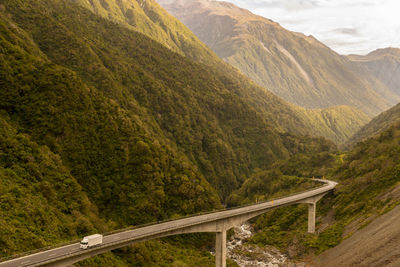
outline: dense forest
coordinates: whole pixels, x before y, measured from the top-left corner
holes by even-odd
[[[377,149],[382,146],[382,155],[388,155],[384,145],[398,135],[397,127],[392,129],[392,133],[365,143],[346,155],[340,154],[333,143],[321,137],[311,137],[312,125],[297,109],[255,84],[219,59],[185,29],[177,42],[176,33],[184,26],[173,20],[152,1],[143,9],[136,4],[148,1],[131,1],[140,10],[130,9],[131,21],[122,21],[121,17],[94,13],[91,6],[85,6],[84,1],[50,0],[0,0],[0,253],[1,257],[74,240],[91,233],[106,232],[125,227],[168,219],[276,197],[315,186],[307,177],[327,175],[344,183],[339,192],[347,192],[349,177],[346,166],[353,166],[357,173],[365,170],[368,148]],[[87,260],[81,266],[208,266],[214,263],[212,254],[213,235],[197,234],[163,239],[139,244]],[[290,215],[299,210],[295,207],[288,210],[287,222],[271,230],[268,214],[254,222],[260,231],[251,242],[279,245],[290,244],[289,230],[301,224],[297,234],[305,224]],[[335,203],[353,203],[349,193],[349,199],[333,196],[326,202],[325,209]],[[326,246],[322,235],[315,240],[308,236],[307,243],[312,248]],[[338,214],[344,218],[328,230],[328,235],[352,219],[348,214]],[[266,241],[264,231],[275,231],[282,238]],[[152,36],[144,25],[152,23],[159,35]],[[390,187],[398,174],[393,170],[393,178],[381,190]],[[355,210],[366,212],[372,204]],[[164,37],[172,40],[159,41]]]
[[[65,1],[1,1],[0,49],[1,117],[5,130],[1,157],[3,181],[2,194],[4,200],[4,226],[0,237],[3,256],[77,238],[89,233],[105,231],[220,208],[232,191],[236,189],[257,169],[265,169],[279,159],[285,159],[296,153],[335,149],[333,144],[321,138],[313,138],[285,133],[286,123],[294,119],[284,113],[288,109],[280,100],[235,73],[228,65],[223,69],[205,65],[173,52],[147,36],[114,22],[99,17],[83,7]],[[154,246],[162,246],[166,251],[176,248],[184,253],[182,246],[154,242]],[[272,115],[281,108],[288,121],[281,123]],[[139,255],[155,253],[150,247],[138,245]],[[12,234],[20,231],[30,233],[27,243]],[[260,99],[266,106],[252,102],[258,91],[265,97]],[[59,218],[48,223],[53,216]],[[141,262],[139,257],[130,260]],[[14,183],[10,189],[6,183]],[[14,212],[7,211],[14,206]]]
[[[383,112],[374,118],[368,123],[365,125],[355,134],[347,141],[346,146],[350,147],[354,146],[357,142],[363,141],[376,135],[389,128],[394,124],[400,121],[400,103],[390,109]]]

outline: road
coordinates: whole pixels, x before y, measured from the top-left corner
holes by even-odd
[[[307,199],[325,194],[331,190],[333,190],[337,183],[332,181],[324,180],[317,180],[326,184],[318,188],[291,196],[275,200],[238,208],[185,218],[142,227],[136,229],[124,231],[104,236],[102,245],[84,250],[79,248],[79,243],[69,245],[25,256],[0,263],[0,267],[33,266],[38,266],[59,261],[62,259],[75,258],[79,260],[102,253],[140,241],[181,233],[185,233],[184,229],[193,229],[193,227],[231,219],[241,215],[252,214],[256,212],[262,212],[282,206],[299,203]],[[197,232],[192,230],[186,232]]]

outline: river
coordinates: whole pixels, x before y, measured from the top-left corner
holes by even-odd
[[[239,227],[234,228],[234,234],[227,243],[227,257],[231,259],[236,262],[239,266],[244,267],[276,267],[287,266],[296,267],[305,266],[305,263],[296,263],[289,261],[286,255],[282,254],[279,250],[275,248],[270,246],[260,247],[253,244],[249,244],[244,241],[250,238],[253,233],[253,230],[250,224],[246,222]]]

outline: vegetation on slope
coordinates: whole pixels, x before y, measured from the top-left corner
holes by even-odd
[[[358,131],[368,122],[370,121],[369,117],[362,112],[353,107],[347,106],[338,106],[329,108],[321,109],[305,109],[301,111],[309,120],[313,126],[314,135],[323,136],[339,145],[343,144]]]
[[[217,72],[224,76],[229,75],[230,80],[236,79],[235,84],[240,83],[241,90],[241,94],[245,94],[256,108],[263,113],[274,126],[279,128],[284,131],[288,131],[298,134],[307,134],[313,136],[322,136],[331,140],[338,144],[343,142],[348,133],[353,134],[361,125],[365,123],[365,116],[360,112],[347,108],[347,112],[343,112],[343,109],[335,114],[340,122],[336,126],[334,119],[328,122],[319,119],[315,119],[315,116],[309,116],[308,112],[288,105],[271,94],[259,89],[249,88],[249,81],[240,76],[235,70],[231,69],[225,64],[200,42],[197,39],[191,31],[161,8],[153,1],[130,1],[120,2],[112,0],[102,1],[93,1],[89,2],[81,0],[76,2],[83,6],[87,7],[94,12],[104,17],[120,23],[130,29],[136,30],[177,52],[199,62],[214,66],[213,72]],[[64,58],[54,58],[59,64],[65,64],[65,59],[72,55],[64,55]],[[94,64],[101,66],[99,62],[94,62],[89,60],[85,65]],[[344,124],[350,120],[357,123],[349,125]],[[92,74],[97,81],[100,75],[98,74]],[[72,24],[64,24],[66,28],[70,28]],[[83,44],[72,45],[75,49]],[[108,56],[107,64],[113,59]],[[42,36],[44,32],[38,32],[37,35]],[[77,59],[73,57],[73,63],[75,65]],[[330,109],[324,113],[333,113]],[[269,114],[276,113],[275,118]],[[95,54],[98,50],[90,51]],[[65,42],[65,38],[59,41]],[[92,71],[98,70],[93,67]],[[83,69],[87,72],[87,67]],[[111,86],[116,86],[115,82]],[[312,115],[317,111],[312,111]],[[320,117],[325,117],[323,113]],[[87,58],[81,60],[87,60]]]
[[[196,36],[186,27],[175,18],[169,14],[153,0],[132,0],[126,1],[104,0],[74,0],[74,2],[81,5],[104,18],[112,20],[129,28],[142,33],[167,47],[175,52],[179,53],[197,61],[207,64],[213,64],[215,61],[215,56],[211,50],[206,47],[203,43],[199,42]]]
[[[83,83],[73,72],[49,62],[27,38],[21,29],[17,28],[2,16],[0,20],[0,55],[1,111],[1,150],[2,231],[0,237],[3,256],[77,238],[92,232],[101,232],[125,225],[138,224],[219,207],[219,200],[214,190],[184,155],[176,151],[157,130],[154,123],[143,121],[136,115],[128,112]],[[6,122],[3,118],[12,121],[12,125]]]
[[[90,202],[79,184],[62,162],[61,158],[50,151],[48,147],[39,145],[27,135],[21,133],[6,120],[3,113],[0,118],[0,223],[1,227],[0,236],[0,256],[6,256],[16,252],[25,251],[53,244],[57,242],[75,239],[92,231],[96,228],[102,229],[102,225],[95,208]]]
[[[348,236],[371,221],[374,217],[387,211],[399,204],[397,194],[400,182],[400,124],[398,123],[376,137],[360,143],[351,151],[346,154],[333,154],[324,152],[316,156],[306,156],[296,157],[285,162],[277,163],[276,168],[284,174],[299,175],[327,175],[326,179],[337,180],[339,184],[334,193],[324,197],[318,205],[317,231],[319,235],[311,235],[306,233],[307,209],[305,205],[286,207],[258,217],[255,222],[255,228],[260,231],[252,237],[251,242],[263,245],[273,245],[285,250],[293,257],[311,252],[319,253],[340,243],[342,239]],[[246,197],[242,193],[240,197]]]
[[[18,194],[13,201],[19,204],[24,198],[50,212],[46,216],[57,216],[64,221],[53,220],[51,225],[68,230],[56,239],[46,230],[48,218],[39,212],[30,214],[30,220],[19,219],[21,212],[9,213],[10,231],[23,231],[24,227],[32,230],[32,240],[40,240],[25,246],[19,245],[21,241],[11,241],[17,244],[2,253],[6,255],[67,240],[69,231],[73,238],[89,233],[98,232],[219,208],[221,199],[225,198],[258,168],[266,168],[277,160],[284,159],[293,154],[331,149],[334,145],[321,138],[300,137],[283,131],[289,127],[297,128],[297,116],[291,116],[293,110],[281,100],[251,83],[229,68],[215,68],[196,63],[176,53],[142,34],[98,16],[85,8],[65,0],[37,1],[0,0],[0,104],[1,116],[16,130],[9,135],[24,136],[39,150],[53,158],[56,171],[47,175],[47,180],[71,185],[71,203],[67,200],[63,205],[70,206],[65,216],[59,203],[47,202],[39,194],[31,174],[17,173],[18,178],[12,176],[13,169],[27,168],[15,158],[11,164],[3,166],[7,181],[14,178],[17,184],[27,184],[26,195]],[[193,258],[209,261],[209,257],[192,248],[186,250],[174,244],[156,241],[144,245],[146,257],[153,257],[154,250],[146,248],[152,244],[185,254],[183,258],[173,257],[172,262],[180,259],[190,265]],[[92,265],[113,261],[126,265],[126,256],[117,259],[116,253],[87,261]],[[57,200],[65,194],[64,187],[56,183],[47,190]],[[1,156],[5,153],[9,156],[7,140],[2,141]],[[139,254],[129,260],[139,265],[144,261]],[[9,243],[7,232],[2,232],[0,239]],[[39,167],[32,166],[32,172],[39,171]],[[166,264],[161,260],[154,264]]]
[[[62,1],[27,3],[23,7],[12,1],[6,6],[20,26],[29,31],[43,52],[54,62],[74,70],[87,83],[115,101],[123,107],[136,113],[135,102],[143,108],[144,116],[151,117],[160,127],[164,134],[178,146],[218,190],[223,197],[227,196],[231,190],[238,186],[254,168],[265,168],[277,159],[286,158],[292,153],[304,150],[317,150],[326,144],[321,140],[315,142],[308,138],[302,139],[276,131],[278,120],[282,118],[282,124],[290,124],[292,128],[296,128],[296,117],[288,115],[284,111],[292,112],[289,107],[271,95],[265,93],[263,98],[258,97],[264,109],[251,107],[255,103],[253,94],[262,93],[261,89],[229,73],[229,69],[218,70],[194,63],[177,54],[173,54],[167,49],[143,35],[97,17],[89,11]],[[48,16],[44,10],[53,10],[58,16]],[[79,17],[85,17],[87,24],[80,23]]]
[[[349,139],[346,146],[351,146],[359,142],[372,137],[386,130],[392,125],[400,120],[400,104],[398,104],[392,108],[388,110],[383,112],[374,118],[367,124],[364,126]]]
[[[22,49],[11,42],[2,38],[3,57],[1,76],[2,86],[0,107],[16,122],[40,144],[47,145],[54,152],[60,155],[63,161],[71,170],[71,174],[76,177],[90,197],[104,213],[112,213],[114,218],[122,222],[141,223],[170,216],[175,213],[187,214],[217,206],[218,199],[213,190],[200,174],[190,165],[189,161],[163,143],[162,136],[152,132],[151,125],[144,126],[142,120],[127,112],[86,85],[72,72],[49,62],[42,58],[37,58],[28,54]],[[183,198],[188,201],[186,206],[181,205]],[[192,203],[188,200],[192,197],[199,198]],[[169,215],[163,214],[162,210],[170,210]]]

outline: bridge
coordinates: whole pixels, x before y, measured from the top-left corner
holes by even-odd
[[[322,186],[302,193],[279,199],[238,208],[189,217],[124,231],[104,236],[103,243],[99,246],[84,250],[79,248],[79,243],[72,244],[32,254],[6,261],[0,263],[0,267],[33,266],[49,266],[60,267],[67,266],[90,257],[136,243],[157,238],[180,234],[203,232],[212,232],[216,233],[216,267],[226,267],[226,234],[229,229],[239,225],[252,218],[262,214],[272,209],[289,205],[303,203],[308,204],[308,233],[315,233],[316,204],[325,194],[334,189],[337,183],[332,181],[326,180],[314,179],[324,184]]]

